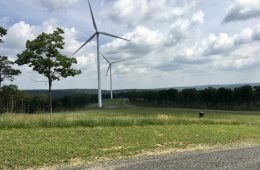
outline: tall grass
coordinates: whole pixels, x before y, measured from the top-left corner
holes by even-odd
[[[75,113],[69,113],[57,114],[51,117],[48,115],[38,115],[8,114],[0,116],[0,129],[17,128],[58,128],[81,127],[117,127],[136,126],[159,125],[181,125],[196,124],[211,125],[215,124],[228,125],[260,125],[260,114],[256,113],[251,113],[243,114],[240,112],[228,112],[212,111],[208,111],[206,117],[201,119],[197,117],[197,110],[165,109],[143,108],[130,108],[126,109],[117,109],[95,110],[91,110],[83,112]]]

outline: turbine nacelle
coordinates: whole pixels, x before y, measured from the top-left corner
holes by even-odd
[[[113,64],[114,64],[118,63],[123,62],[128,60],[120,60],[113,62],[111,62],[101,53],[102,56],[106,61],[109,65],[107,70],[105,78],[107,77],[109,70],[111,70]]]
[[[73,55],[74,55],[82,48],[93,39],[97,36],[101,34],[102,35],[103,35],[115,38],[121,39],[126,41],[130,41],[130,40],[114,35],[109,33],[103,32],[99,32],[97,27],[93,13],[89,0],[88,1],[89,7],[91,12],[91,16],[93,24],[94,30],[95,28],[95,33],[84,43],[83,44]]]

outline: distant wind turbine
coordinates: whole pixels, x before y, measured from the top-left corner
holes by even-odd
[[[101,54],[105,60],[106,60],[109,65],[106,73],[106,77],[107,77],[109,70],[110,72],[110,89],[111,99],[113,99],[113,95],[112,80],[112,65],[118,63],[123,62],[128,60],[121,60],[113,62],[111,62],[102,54]]]
[[[105,32],[99,32],[97,28],[96,24],[92,10],[89,0],[88,1],[88,2],[91,14],[93,24],[95,31],[95,32],[80,48],[72,55],[74,55],[82,48],[88,43],[96,36],[97,40],[97,66],[98,82],[98,104],[101,109],[102,107],[102,97],[101,82],[100,65],[100,54],[99,49],[100,51],[99,44],[99,35],[101,34],[103,35],[112,37],[117,38],[124,40],[129,41],[129,40],[113,35]]]

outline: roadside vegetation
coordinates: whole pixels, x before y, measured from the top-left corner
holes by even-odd
[[[177,149],[186,149],[192,147],[200,146],[233,145],[246,142],[260,144],[260,112],[210,111],[205,111],[206,115],[204,118],[198,118],[197,114],[200,110],[180,109],[137,107],[118,108],[99,110],[92,106],[85,111],[63,113],[52,115],[39,114],[35,115],[15,114],[5,114],[0,117],[0,144],[1,142],[0,155],[0,166],[1,169],[12,168],[23,169],[23,168],[59,165],[69,165],[74,163],[83,164],[87,164],[102,160],[117,159],[129,156],[140,155],[151,152],[167,151]],[[119,101],[116,105],[123,102]],[[110,105],[114,103],[109,102]]]
[[[177,125],[200,124],[210,125],[214,124],[233,125],[259,125],[260,121],[259,116],[260,116],[260,112],[248,112],[243,111],[239,112],[219,111],[206,111],[207,114],[205,118],[199,119],[197,114],[200,110],[178,109],[167,109],[157,108],[139,107],[134,108],[126,108],[110,109],[98,110],[100,109],[86,111],[57,113],[57,114],[51,116],[44,114],[37,114],[33,115],[27,114],[5,114],[0,117],[0,128],[4,129],[11,128],[57,128],[84,127],[120,127],[135,126],[158,125]]]

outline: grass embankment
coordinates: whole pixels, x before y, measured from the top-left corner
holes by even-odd
[[[122,108],[120,109],[108,109],[102,110],[94,109],[83,112],[73,113],[56,114],[51,117],[48,115],[15,115],[9,114],[0,116],[0,169],[13,168],[22,168],[53,165],[58,164],[68,164],[76,160],[82,162],[92,162],[97,160],[118,158],[125,156],[137,155],[144,152],[161,150],[162,151],[174,148],[180,149],[184,149],[191,146],[202,145],[212,146],[217,145],[222,145],[246,142],[260,143],[260,112],[236,112],[214,111],[206,111],[207,115],[202,119],[197,118],[197,114],[198,110],[176,109],[144,108]]]

